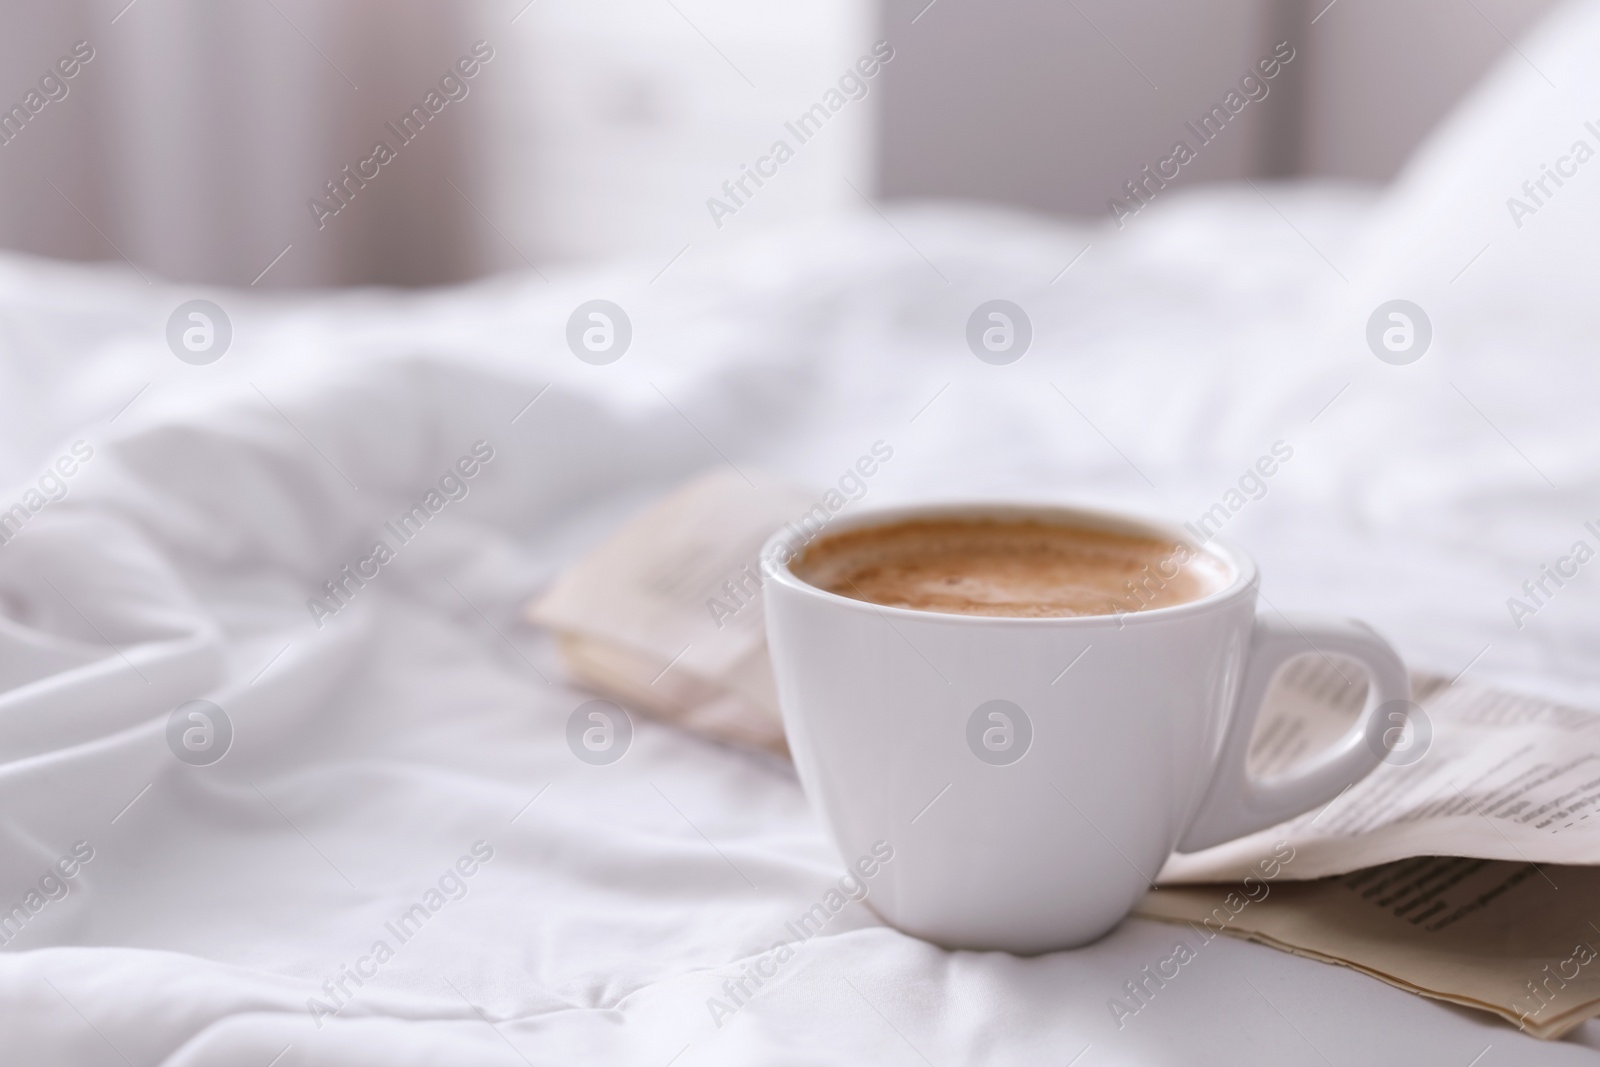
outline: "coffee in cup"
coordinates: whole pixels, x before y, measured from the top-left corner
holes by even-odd
[[[811,585],[845,597],[893,607],[954,614],[1022,618],[1092,616],[1161,608],[1200,599],[1225,586],[1228,575],[1221,561],[1182,542],[1126,532],[1026,519],[1009,520],[944,518],[917,520],[860,528],[826,536],[809,546],[792,565],[795,574]]]

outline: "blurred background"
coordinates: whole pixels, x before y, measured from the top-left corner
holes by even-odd
[[[57,0],[47,5],[0,0],[0,246],[55,258],[116,261],[150,278],[270,288],[362,284],[425,285],[625,254],[668,258],[767,226],[904,198],[962,198],[1050,212],[1109,217],[1107,203],[1283,40],[1296,57],[1174,183],[1180,186],[1245,177],[1322,177],[1382,183],[1512,41],[1552,6],[1551,0],[826,0]],[[829,97],[881,39],[894,51],[879,70]],[[739,178],[758,165],[777,172],[737,193]],[[820,102],[828,116],[798,131],[789,128]],[[794,158],[762,164],[780,139]]]

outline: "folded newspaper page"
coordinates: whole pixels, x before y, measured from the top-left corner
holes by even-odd
[[[1293,878],[1318,878],[1425,854],[1548,864],[1600,864],[1600,715],[1474,685],[1451,685],[1441,677],[1422,675],[1413,677],[1415,708],[1392,728],[1401,735],[1379,768],[1325,807],[1256,834],[1194,854],[1175,854],[1160,872],[1159,883],[1233,881],[1247,874],[1256,857],[1278,840],[1289,840],[1298,852]],[[1347,685],[1319,658],[1298,659],[1278,680],[1251,753],[1252,770],[1270,775],[1346,728],[1365,701],[1364,687]]]
[[[1270,865],[1237,884],[1159,888],[1150,892],[1134,914],[1186,926],[1176,936],[1194,952],[1221,933],[1232,934],[1319,960],[1352,967],[1408,991],[1494,1013],[1536,1037],[1556,1039],[1600,1012],[1600,928],[1589,917],[1600,918],[1600,869],[1452,857],[1415,857],[1312,882],[1285,881],[1300,857],[1281,841]],[[1120,1025],[1127,1026],[1157,989],[1136,983],[1107,1006]],[[1283,870],[1277,881],[1265,876],[1274,866]]]
[[[528,608],[527,618],[556,632],[564,663],[578,680],[629,705],[717,739],[787,752],[766,649],[757,555],[766,538],[786,526],[802,539],[818,532],[831,513],[816,495],[762,479],[760,489],[732,470],[722,469],[699,477],[640,514],[560,576],[552,588]]]

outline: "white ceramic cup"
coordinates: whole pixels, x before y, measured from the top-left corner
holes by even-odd
[[[788,566],[790,542],[780,533],[761,552],[768,640],[787,737],[803,786],[845,857],[866,854],[878,840],[891,844],[895,855],[874,881],[868,901],[885,920],[906,932],[951,947],[1034,953],[1079,945],[1105,934],[1130,911],[1173,850],[1194,851],[1279,823],[1330,801],[1377,766],[1385,752],[1366,743],[1378,707],[1410,696],[1407,672],[1393,648],[1363,623],[1337,618],[1256,615],[1258,571],[1249,555],[1213,540],[1202,548],[1225,573],[1221,588],[1193,602],[1125,614],[1055,618],[996,618],[886,607],[840,596],[805,583]],[[1246,752],[1269,684],[1284,662],[1305,653],[1347,658],[1364,665],[1369,681],[1366,705],[1354,725],[1334,745],[1277,777],[1261,781],[1246,772]],[[833,521],[826,533],[917,518],[952,517],[1028,518],[1193,543],[1176,527],[1098,511],[1052,506],[941,505],[867,511]]]

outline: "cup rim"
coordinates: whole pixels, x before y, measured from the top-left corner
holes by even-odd
[[[1152,625],[1207,613],[1255,589],[1260,575],[1254,558],[1237,546],[1216,536],[1200,542],[1180,524],[1127,511],[1046,501],[970,500],[955,499],[866,507],[847,516],[836,516],[804,541],[799,551],[792,550],[794,539],[788,525],[773,533],[763,544],[758,560],[764,579],[800,593],[858,610],[870,610],[889,617],[932,623],[1020,627],[1092,628]],[[1112,532],[1158,537],[1183,544],[1217,558],[1232,571],[1232,579],[1218,589],[1198,599],[1164,607],[1129,612],[1072,616],[1019,617],[978,615],[891,606],[844,596],[813,585],[792,572],[791,565],[811,543],[834,533],[915,519],[948,517],[983,518],[1033,518]],[[791,553],[780,563],[775,554],[780,545]]]

